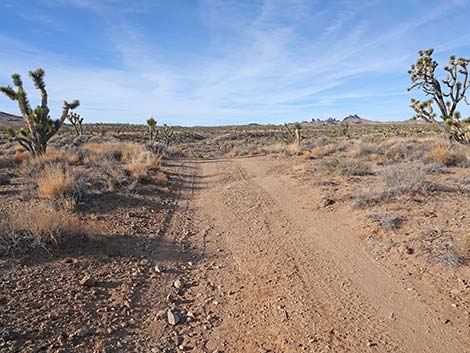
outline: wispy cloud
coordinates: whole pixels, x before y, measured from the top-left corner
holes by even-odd
[[[77,9],[82,19],[101,29],[100,37],[105,46],[89,41],[81,45],[86,52],[72,55],[67,48],[45,50],[24,38],[0,32],[0,84],[8,81],[7,73],[18,71],[24,73],[37,66],[45,66],[51,98],[81,98],[83,113],[96,121],[116,121],[143,122],[148,115],[156,115],[163,121],[174,124],[213,124],[258,121],[277,122],[308,119],[312,117],[358,113],[366,117],[383,119],[408,117],[406,68],[414,59],[417,48],[415,38],[433,23],[448,23],[466,5],[459,2],[430,4],[417,1],[412,7],[406,2],[398,6],[409,7],[404,15],[378,1],[359,6],[353,1],[343,1],[329,7],[320,2],[305,0],[286,1],[272,0],[253,2],[202,0],[185,9],[170,7],[143,0],[130,3],[123,0],[44,0],[38,10]],[[456,49],[469,49],[469,36],[456,37],[431,28],[437,35],[420,39],[420,46],[434,45],[443,54]],[[38,18],[29,19],[57,31],[53,24],[38,11]],[[97,55],[105,55],[110,61],[108,66],[91,60]],[[0,106],[14,109],[11,103],[1,98]],[[392,11],[398,12],[392,20],[383,12]],[[395,106],[384,111],[384,101]],[[163,26],[168,17],[177,22]],[[85,30],[84,35],[94,36]]]

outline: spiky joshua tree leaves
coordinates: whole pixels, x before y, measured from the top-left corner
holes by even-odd
[[[461,114],[457,111],[458,106],[462,101],[468,105],[469,103],[466,96],[467,91],[470,87],[470,83],[468,67],[470,63],[470,59],[455,56],[451,56],[448,65],[443,68],[447,74],[444,80],[438,80],[436,76],[436,70],[438,63],[432,58],[433,48],[419,52],[419,57],[416,64],[412,65],[409,71],[412,82],[412,86],[408,88],[409,91],[416,88],[422,90],[430,99],[421,101],[415,99],[411,99],[411,106],[415,112],[415,117],[423,119],[426,121],[436,123],[449,136],[450,140],[463,144],[470,145],[470,117],[462,121]],[[439,108],[441,123],[436,120],[437,115],[434,111],[435,104]]]
[[[41,92],[41,103],[33,110],[30,105],[27,94],[24,89],[20,74],[16,73],[12,75],[13,83],[17,90],[10,86],[0,86],[0,91],[12,100],[17,101],[21,113],[27,129],[20,128],[16,131],[9,129],[7,133],[10,140],[16,141],[35,156],[41,155],[45,153],[48,142],[59,130],[62,126],[70,111],[79,106],[79,101],[75,100],[70,103],[63,101],[62,111],[60,117],[56,120],[51,119],[48,104],[48,97],[44,78],[45,72],[40,68],[34,71],[30,71],[29,74],[35,86]]]

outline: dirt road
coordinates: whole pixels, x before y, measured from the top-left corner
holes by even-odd
[[[187,201],[192,209],[192,221],[198,232],[191,237],[192,246],[203,253],[200,268],[191,276],[199,283],[184,294],[188,299],[193,298],[186,308],[206,314],[208,324],[197,340],[196,351],[251,352],[470,352],[469,315],[463,308],[455,309],[447,291],[423,274],[418,283],[411,283],[406,279],[408,268],[375,258],[367,249],[364,231],[357,213],[346,204],[338,205],[333,209],[319,207],[321,192],[286,173],[287,161],[271,157],[258,157],[229,160],[199,161],[184,162],[193,170],[191,200]]]

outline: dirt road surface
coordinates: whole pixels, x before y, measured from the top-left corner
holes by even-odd
[[[204,322],[203,328],[191,323],[178,328],[178,334],[189,336],[182,341],[197,352],[457,352],[470,352],[469,318],[468,307],[454,306],[448,289],[421,269],[419,281],[413,282],[406,278],[414,269],[390,260],[375,258],[367,248],[365,230],[356,211],[346,204],[337,205],[333,210],[319,207],[321,192],[287,172],[288,164],[283,158],[262,157],[225,160],[188,160],[181,162],[189,172],[187,176],[183,212],[195,231],[188,238],[193,250],[201,254],[197,268],[187,274],[185,280],[194,282],[183,293],[180,308]]]

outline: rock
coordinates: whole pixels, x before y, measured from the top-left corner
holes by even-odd
[[[328,198],[324,198],[321,202],[321,206],[323,207],[327,207],[332,205],[335,204],[336,201],[334,199]]]
[[[367,346],[370,347],[378,346],[376,345],[378,344],[372,341],[372,340],[368,340],[367,342]]]
[[[174,287],[178,289],[182,289],[184,286],[183,282],[179,279],[177,279],[173,284]]]
[[[94,287],[96,284],[96,282],[95,278],[91,275],[85,275],[80,281],[80,285],[83,286],[90,287]]]
[[[180,317],[178,311],[175,309],[168,309],[167,314],[168,323],[173,326],[177,325],[180,321]]]
[[[73,336],[78,337],[84,337],[89,335],[90,333],[89,329],[85,328],[87,327],[83,327],[81,328],[74,333]]]
[[[164,269],[157,265],[155,265],[154,270],[155,272],[159,273],[163,273]]]
[[[0,185],[6,185],[10,183],[10,176],[6,173],[0,173]]]

